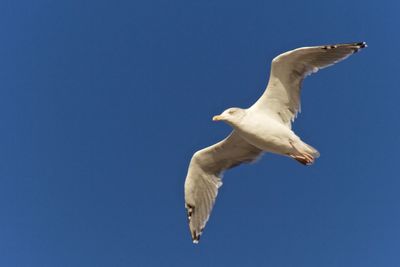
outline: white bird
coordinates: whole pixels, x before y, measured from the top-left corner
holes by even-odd
[[[367,46],[365,42],[358,43],[330,45],[298,48],[284,53],[273,59],[269,81],[266,89],[262,96],[248,109],[234,108],[229,108],[219,115],[213,117],[213,121],[223,121],[230,125],[233,129],[230,135],[218,143],[198,151],[192,156],[184,186],[186,207],[189,221],[189,226],[193,242],[197,243],[208,220],[218,192],[218,188],[222,185],[221,178],[224,171],[242,163],[251,162],[258,158],[263,152],[269,152],[290,157],[305,165],[311,165],[319,155],[318,150],[303,142],[291,129],[291,125],[300,109],[300,94],[302,82],[306,76],[316,72],[320,69],[327,67],[347,58],[354,53]]]

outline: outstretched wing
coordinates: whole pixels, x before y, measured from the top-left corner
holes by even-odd
[[[365,42],[358,43],[330,45],[299,48],[282,54],[273,59],[271,69],[270,78],[265,92],[251,108],[254,109],[267,109],[270,114],[290,128],[291,122],[295,119],[297,114],[300,110],[300,94],[302,82],[306,76],[316,72],[320,69],[330,66],[345,59],[361,49],[367,46]]]
[[[207,222],[214,204],[219,188],[222,184],[221,180],[223,172],[227,169],[232,168],[243,163],[250,162],[256,159],[262,152],[261,150],[243,140],[234,130],[227,138],[216,144],[196,152],[193,156],[190,163],[187,176],[185,182],[185,205],[188,213],[189,225],[193,242],[198,243],[201,234]]]

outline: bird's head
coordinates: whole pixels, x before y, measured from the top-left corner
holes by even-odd
[[[229,108],[219,115],[214,116],[212,119],[214,121],[223,121],[228,123],[232,125],[235,124],[239,123],[245,114],[246,111],[244,109],[238,108]]]

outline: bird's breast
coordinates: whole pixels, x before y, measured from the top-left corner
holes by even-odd
[[[246,141],[262,150],[280,154],[284,154],[290,147],[290,139],[292,134],[291,130],[282,124],[273,120],[273,119],[252,117],[243,119],[235,128],[235,129]]]

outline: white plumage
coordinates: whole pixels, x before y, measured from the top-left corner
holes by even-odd
[[[197,243],[209,217],[218,192],[218,188],[222,185],[221,176],[225,170],[236,166],[242,163],[254,161],[264,152],[270,152],[290,157],[306,165],[312,164],[319,155],[318,151],[301,140],[291,129],[291,124],[300,110],[300,94],[302,81],[306,76],[316,72],[320,69],[330,66],[348,57],[366,46],[365,42],[360,43],[342,44],[299,48],[282,54],[272,60],[270,78],[266,89],[262,96],[249,109],[231,108],[226,110],[220,115],[216,116],[212,119],[216,121],[222,120],[232,126],[233,131],[227,138],[216,144],[198,151],[192,157],[185,182],[185,204],[188,214],[189,226],[193,242]]]

